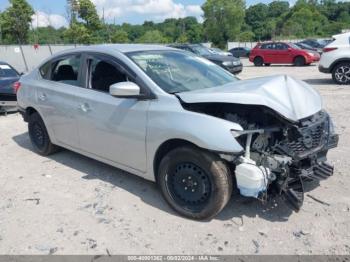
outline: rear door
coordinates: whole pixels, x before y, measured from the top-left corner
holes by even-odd
[[[109,94],[109,87],[113,84],[121,82],[132,81],[136,82],[135,76],[125,69],[121,62],[113,57],[93,53],[85,55],[84,63],[85,87],[80,94],[78,123],[81,148],[85,151],[104,159],[142,172],[146,171],[146,136],[147,114],[150,103],[150,100],[139,100],[135,98],[120,98],[114,97]]]
[[[273,54],[274,50],[272,48],[272,44],[270,43],[265,43],[267,44],[262,44],[260,48],[260,53],[264,60],[264,63],[273,63]]]
[[[284,43],[275,43],[273,47],[274,49],[274,59],[275,63],[283,64],[287,64],[292,62],[292,58],[291,60],[292,55],[292,51],[290,50],[288,45]]]
[[[54,60],[47,63],[40,68],[40,73],[42,77],[37,83],[37,104],[44,120],[54,134],[54,138],[61,144],[75,148],[79,148],[78,126],[77,123],[78,104],[79,94],[82,89],[81,66],[82,56],[78,54],[72,54],[57,58]]]

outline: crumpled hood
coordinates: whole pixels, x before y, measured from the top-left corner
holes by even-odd
[[[271,76],[239,81],[227,84],[222,86],[194,91],[179,93],[177,94],[180,99],[187,103],[229,103],[251,105],[260,105],[265,106],[273,110],[288,119],[295,122],[299,120],[310,116],[318,112],[322,109],[322,101],[319,93],[310,86],[304,82],[285,75]]]

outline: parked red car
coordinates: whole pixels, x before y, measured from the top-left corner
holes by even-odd
[[[253,62],[255,66],[260,66],[264,65],[268,66],[271,64],[293,64],[297,66],[301,66],[308,65],[312,63],[320,60],[320,55],[316,52],[308,50],[304,50],[297,46],[292,43],[274,42],[267,43],[259,43],[251,52],[249,58],[250,62]]]

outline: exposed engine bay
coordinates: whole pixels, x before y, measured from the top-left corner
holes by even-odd
[[[233,165],[238,189],[243,196],[252,197],[265,201],[272,195],[282,195],[297,212],[301,207],[304,199],[304,182],[310,180],[318,180],[325,179],[333,174],[334,167],[327,163],[326,157],[328,150],[337,146],[339,138],[334,132],[333,124],[327,112],[321,111],[309,117],[296,122],[289,121],[271,109],[263,106],[246,105],[223,103],[183,103],[184,109],[221,118],[241,125],[245,131],[238,131],[232,130],[233,135],[244,149],[241,155],[233,156],[221,156]]]

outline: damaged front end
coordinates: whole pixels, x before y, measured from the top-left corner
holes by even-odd
[[[276,194],[284,196],[297,212],[303,204],[304,194],[304,188],[303,184],[305,181],[326,179],[333,174],[333,166],[328,163],[326,158],[328,150],[337,146],[339,137],[335,134],[332,121],[326,111],[321,111],[309,117],[293,122],[284,118],[269,108],[260,106],[214,103],[196,103],[183,105],[189,110],[204,113],[240,124],[245,131],[230,130],[233,135],[245,150],[244,154],[230,158],[225,156],[234,166],[237,184],[240,194],[249,197],[254,197],[264,201],[270,196]]]

